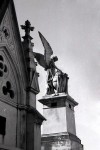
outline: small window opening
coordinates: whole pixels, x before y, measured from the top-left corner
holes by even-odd
[[[6,123],[6,118],[1,116],[0,117],[0,133],[1,135],[5,135]]]

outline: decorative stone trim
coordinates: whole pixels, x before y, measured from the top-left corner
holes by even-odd
[[[1,145],[0,143],[0,150],[24,150],[16,147],[12,147],[7,145]]]
[[[79,142],[77,143],[81,144],[81,141],[77,136],[70,133],[64,132],[66,133],[59,133],[51,134],[47,135],[49,134],[45,135],[47,134],[43,135],[42,136],[42,142],[56,142],[60,140],[60,141],[64,141],[68,139],[72,141]]]
[[[39,90],[35,90],[37,89],[31,87],[27,87],[26,90],[28,93],[29,91],[36,94],[40,93],[39,92]]]
[[[32,114],[33,116],[33,122],[41,125],[44,120],[46,120],[36,109],[31,106],[24,105],[20,105],[17,107],[21,110],[26,110],[27,112]]]
[[[49,95],[44,96],[43,98],[38,101],[44,105],[45,105],[49,106],[50,103],[54,101],[58,101],[56,102],[61,101],[67,102],[66,101],[66,100],[71,104],[72,104],[73,107],[77,106],[78,104],[72,97],[67,94],[63,93],[58,94],[60,95],[55,95],[53,94],[49,96]],[[64,105],[65,105],[65,104],[64,103]]]

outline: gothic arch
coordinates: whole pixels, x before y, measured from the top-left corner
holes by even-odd
[[[6,44],[5,46],[3,45],[1,46],[0,47],[0,52],[1,62],[0,60],[1,64],[1,70],[3,74],[3,76],[1,75],[0,79],[2,87],[1,92],[6,92],[2,94],[4,94],[4,96],[5,98],[7,94],[8,95],[10,96],[10,99],[14,99],[14,101],[13,102],[17,104],[20,104],[22,99],[26,99],[22,96],[24,95],[23,93],[25,88],[23,87],[25,87],[24,83],[26,82],[23,82],[24,78],[22,80],[22,74],[20,75],[19,69],[14,59],[13,60],[13,56],[10,52],[10,50],[8,46]],[[5,65],[5,70],[7,71],[5,74],[4,69],[4,68],[2,70],[2,66],[3,64],[3,68]],[[2,90],[7,89],[4,91]],[[3,62],[2,60],[3,58]]]

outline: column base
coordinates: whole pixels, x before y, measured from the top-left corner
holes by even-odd
[[[63,133],[47,134],[42,135],[42,143],[41,150],[83,150],[83,145],[81,144],[81,140],[76,136],[70,133],[65,132]]]
[[[25,150],[23,149],[11,146],[5,145],[0,144],[0,150]]]

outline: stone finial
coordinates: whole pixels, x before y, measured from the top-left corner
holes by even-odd
[[[34,27],[31,27],[31,23],[27,20],[26,22],[25,20],[25,25],[21,25],[21,27],[24,31],[25,29],[25,36],[21,38],[23,38],[25,41],[25,39],[32,40],[33,39],[30,35],[30,31],[33,31],[34,29]]]

